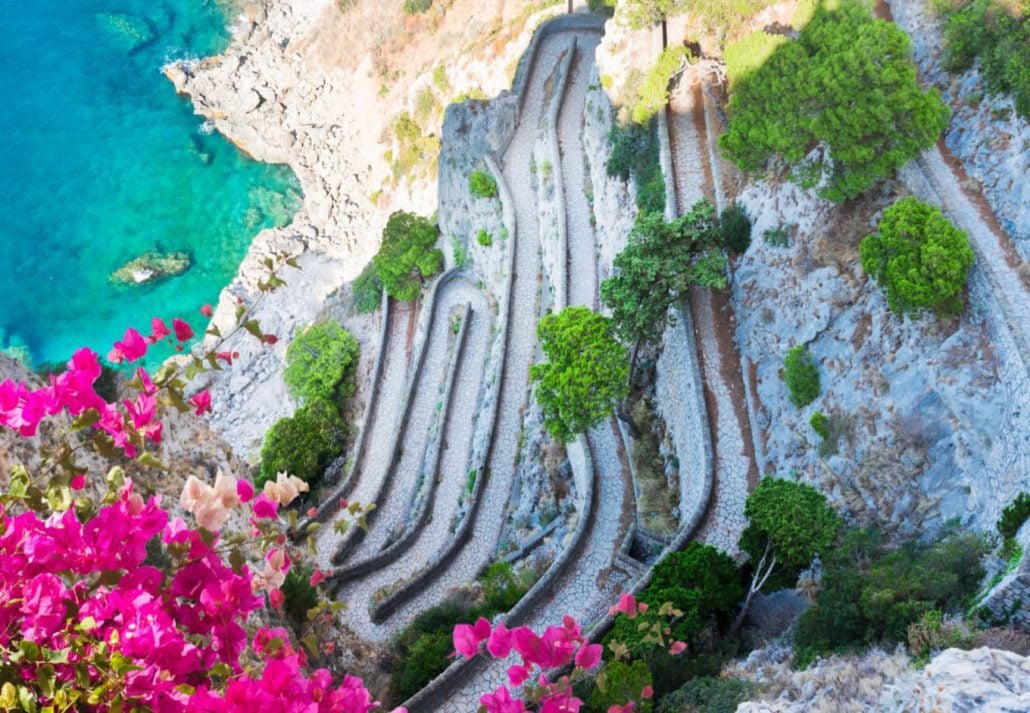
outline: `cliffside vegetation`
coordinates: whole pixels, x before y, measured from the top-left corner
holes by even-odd
[[[435,247],[439,234],[437,226],[429,219],[403,211],[397,211],[391,215],[383,232],[383,238],[378,252],[374,259],[375,269],[387,292],[392,297],[401,301],[411,301],[417,298],[421,291],[423,282],[439,272],[443,265],[443,253]]]
[[[355,377],[360,351],[357,339],[335,322],[321,322],[309,327],[296,336],[287,349],[284,379],[291,395],[306,402],[323,399],[337,404],[353,395],[356,389]]]

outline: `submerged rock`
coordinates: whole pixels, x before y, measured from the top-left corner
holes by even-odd
[[[110,274],[110,281],[117,284],[138,285],[150,283],[177,276],[187,271],[191,265],[190,256],[184,252],[175,252],[163,254],[155,251],[149,251],[127,263]]]
[[[113,43],[128,54],[133,53],[156,39],[156,34],[146,19],[123,13],[99,13],[97,17],[100,24],[107,32]]]

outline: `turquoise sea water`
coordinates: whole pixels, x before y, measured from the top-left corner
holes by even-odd
[[[151,316],[185,316],[198,329],[204,326],[196,309],[217,299],[220,289],[231,280],[254,235],[265,227],[286,224],[300,203],[299,187],[289,169],[250,161],[218,134],[207,132],[187,101],[178,97],[159,69],[172,58],[215,54],[227,44],[225,0],[12,0],[0,15],[0,95],[7,99],[0,122],[0,349],[28,352],[35,363],[66,359],[77,346],[89,345],[105,353],[128,325],[147,328]],[[183,275],[155,284],[128,287],[111,284],[109,274],[130,260],[150,250],[189,252],[193,266]]]

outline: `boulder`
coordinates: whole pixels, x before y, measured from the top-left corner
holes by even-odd
[[[187,253],[183,252],[160,253],[155,251],[148,251],[112,272],[109,279],[112,283],[128,285],[139,285],[151,283],[177,276],[187,271],[191,265],[191,258]]]

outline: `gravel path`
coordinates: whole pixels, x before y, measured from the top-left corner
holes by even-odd
[[[385,354],[379,382],[370,385],[368,400],[375,398],[378,402],[373,422],[362,426],[371,429],[367,437],[368,441],[361,463],[357,464],[354,486],[349,496],[351,500],[362,503],[372,502],[385,476],[393,441],[397,437],[396,424],[400,418],[409,361],[405,343],[409,322],[414,318],[412,306],[394,302],[390,306],[390,322],[383,347]],[[321,527],[316,536],[316,560],[318,568],[327,569],[331,567],[330,559],[343,538],[335,533],[330,519]]]
[[[338,590],[338,596],[351,606],[342,616],[346,625],[367,640],[381,642],[406,621],[406,617],[391,617],[382,625],[372,624],[367,607],[377,590],[395,583],[419,569],[448,540],[452,521],[458,510],[459,499],[466,487],[469,458],[486,360],[488,356],[494,321],[493,313],[484,295],[467,280],[459,279],[442,286],[437,299],[437,318],[427,344],[429,358],[439,356],[443,369],[439,374],[430,368],[428,358],[423,379],[415,394],[415,408],[426,413],[413,413],[409,428],[405,433],[404,453],[393,477],[396,483],[388,502],[400,502],[404,508],[391,508],[396,514],[391,522],[396,526],[398,534],[403,531],[413,493],[421,477],[440,477],[430,506],[431,518],[420,531],[417,538],[399,559],[367,576],[347,583]],[[444,414],[437,410],[443,374],[454,355],[448,345],[453,339],[450,316],[469,302],[472,308],[465,350],[458,367],[449,418],[440,436],[444,445],[438,474],[423,472],[422,450],[416,456],[407,444],[421,436],[425,426],[438,429],[438,420]],[[434,604],[431,588],[410,604],[418,611]],[[381,520],[373,526],[372,532],[387,523]]]
[[[690,300],[712,433],[715,476],[714,498],[698,538],[729,553],[736,552],[737,542],[745,524],[743,510],[750,483],[757,479],[740,362],[731,337],[734,328],[732,308],[728,300],[718,300],[710,289],[691,289]],[[703,106],[697,105],[703,96],[694,83],[685,81],[675,90],[669,113],[669,126],[679,213],[683,213],[704,196],[706,186],[712,187],[717,205],[724,203],[718,173],[712,176],[704,132]]]

